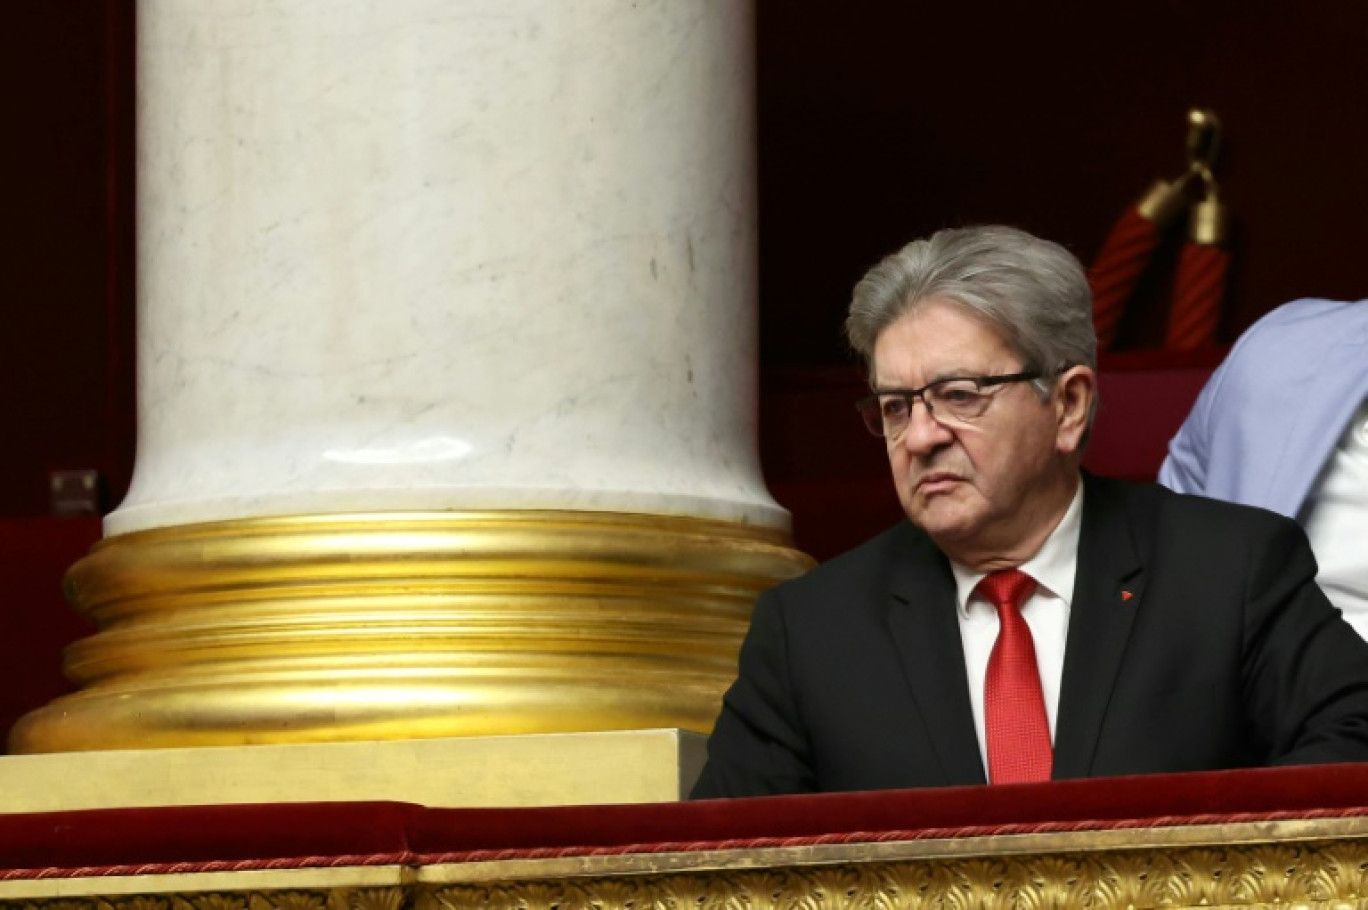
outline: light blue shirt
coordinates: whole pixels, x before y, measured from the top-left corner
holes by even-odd
[[[1267,508],[1304,522],[1303,507],[1319,475],[1359,405],[1368,397],[1368,303],[1305,299],[1286,304],[1259,320],[1239,339],[1223,364],[1215,371],[1171,444],[1158,481],[1174,490]]]

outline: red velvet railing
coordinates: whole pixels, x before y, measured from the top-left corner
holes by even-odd
[[[15,878],[387,864],[419,865],[466,861],[899,841],[1046,832],[1092,831],[1299,818],[1333,818],[1368,815],[1368,765],[1340,765],[1089,780],[1013,786],[815,795],[687,803],[527,809],[439,809],[400,803],[323,803],[105,810],[0,816],[0,878]]]

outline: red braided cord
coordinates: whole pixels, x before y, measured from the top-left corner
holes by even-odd
[[[1189,242],[1184,246],[1179,263],[1164,347],[1171,350],[1190,350],[1214,344],[1221,306],[1225,291],[1229,253],[1217,246]]]
[[[1368,807],[1334,809],[1206,814],[1127,819],[1002,824],[779,837],[738,838],[715,840],[643,843],[606,846],[527,847],[420,854],[409,852],[381,854],[297,857],[260,860],[216,861],[0,870],[0,881],[89,877],[126,876],[389,865],[426,866],[440,864],[641,854],[678,853],[869,843],[904,842],[1011,835],[1164,828],[1243,823],[1368,817]]]
[[[0,869],[0,881],[38,879],[209,873],[359,866],[415,865],[415,855],[409,851],[401,853],[295,857],[258,860],[220,860],[189,862],[130,864],[99,866]]]
[[[1100,350],[1108,350],[1114,344],[1118,327],[1126,305],[1140,276],[1148,265],[1160,239],[1159,227],[1141,214],[1135,206],[1126,209],[1114,225],[1088,273],[1088,278],[1093,294],[1093,317]]]

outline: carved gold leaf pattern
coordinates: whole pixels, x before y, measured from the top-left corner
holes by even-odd
[[[114,899],[107,902],[102,902],[101,910],[170,910],[171,902],[165,897],[135,896],[134,897]]]
[[[0,910],[457,910],[498,907],[513,910],[896,910],[927,907],[936,910],[1096,910],[1162,908],[1305,908],[1309,910],[1368,909],[1368,841],[1340,840],[1185,848],[1125,849],[912,860],[823,863],[795,861],[767,868],[726,867],[707,871],[602,873],[519,879],[509,877],[456,884],[296,890],[251,890],[34,900],[0,899]]]
[[[193,910],[246,910],[249,894],[222,893],[222,892],[188,896],[187,901]]]
[[[1014,856],[744,870],[641,876],[628,879],[584,878],[502,883],[496,887],[465,885],[439,888],[429,910],[463,910],[475,907],[506,907],[521,910],[641,910],[834,910],[916,908],[943,910],[1021,910],[1216,907],[1368,908],[1368,843],[1347,842],[1310,845],[1257,845],[1237,847]],[[429,902],[420,896],[416,904],[420,910]]]
[[[383,888],[335,889],[330,893],[328,910],[402,910],[405,904],[406,897],[404,889],[396,887]]]
[[[326,891],[285,891],[266,894],[254,893],[251,898],[250,910],[326,910],[328,899]]]

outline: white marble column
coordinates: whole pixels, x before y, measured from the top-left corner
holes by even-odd
[[[23,719],[10,738],[16,752],[686,728],[706,732],[717,714],[756,593],[809,565],[787,538],[788,515],[765,491],[756,454],[756,283],[752,11],[747,0],[141,0],[138,13],[139,451],[130,496],[107,520],[107,539],[67,575],[72,598],[101,628],[67,652],[66,670],[83,689]]]
[[[762,486],[756,455],[756,286],[752,10],[741,0],[140,0],[138,57],[139,447],[132,491],[106,524],[110,534],[210,520],[399,509],[577,509],[693,515],[784,529],[788,518]]]

